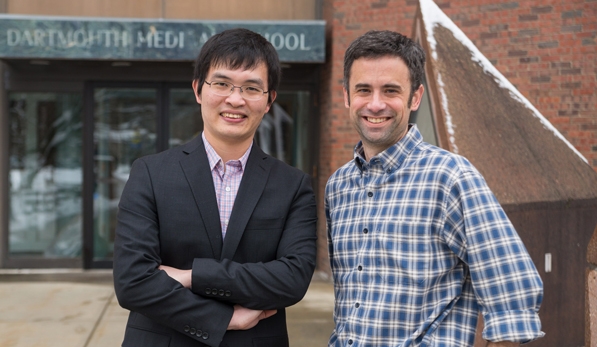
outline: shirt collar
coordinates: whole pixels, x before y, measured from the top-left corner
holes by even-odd
[[[354,160],[357,167],[362,171],[364,167],[374,164],[380,163],[385,171],[389,173],[401,167],[404,161],[413,150],[417,146],[422,142],[422,136],[418,130],[416,124],[409,124],[409,129],[405,136],[395,144],[373,157],[372,157],[368,163],[365,159],[364,151],[362,141],[359,141],[354,150]]]
[[[202,133],[202,138],[207,154],[210,167],[210,170],[212,170],[220,163],[225,164],[215,150],[207,140],[203,132]],[[253,143],[252,141],[250,145],[244,154],[237,160],[240,161],[242,170],[244,171],[250,153],[252,148]]]

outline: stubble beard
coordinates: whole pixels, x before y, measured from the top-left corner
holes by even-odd
[[[355,127],[364,146],[368,147],[378,153],[390,147],[400,140],[403,136],[405,131],[400,129],[402,119],[400,117],[395,111],[384,111],[376,114],[366,111],[357,111],[356,117]],[[368,122],[361,117],[368,117],[366,116],[389,117],[389,124],[382,128],[372,129],[367,127],[362,123]],[[367,158],[368,161],[371,158]]]

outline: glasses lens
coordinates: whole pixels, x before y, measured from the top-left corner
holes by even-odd
[[[232,85],[228,83],[224,82],[211,82],[210,87],[213,91],[216,94],[222,96],[227,96],[231,94],[231,91]]]
[[[254,100],[260,99],[264,94],[263,90],[257,87],[249,86],[243,86],[242,88],[242,92],[243,96],[247,99]]]

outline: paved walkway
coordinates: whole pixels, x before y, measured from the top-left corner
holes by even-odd
[[[120,346],[123,336],[128,312],[118,305],[112,285],[111,271],[70,271],[60,272],[54,271],[18,272],[0,271],[0,347],[97,347]],[[333,289],[330,283],[316,279],[311,285],[307,294],[301,302],[289,308],[287,312],[291,347],[304,347],[325,346],[333,327]]]

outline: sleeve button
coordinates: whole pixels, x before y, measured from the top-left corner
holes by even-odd
[[[230,291],[226,291],[225,294],[226,297],[230,297],[231,296],[231,292]]]
[[[195,335],[196,331],[196,329],[194,328],[190,328],[189,334],[190,332],[191,335]]]
[[[207,332],[203,332],[202,336],[201,336],[204,340],[208,339],[209,335]]]
[[[205,291],[205,292],[208,296],[211,292],[211,288],[206,288]]]
[[[187,324],[185,327],[184,325],[184,330],[185,332],[189,332],[190,328]]]

